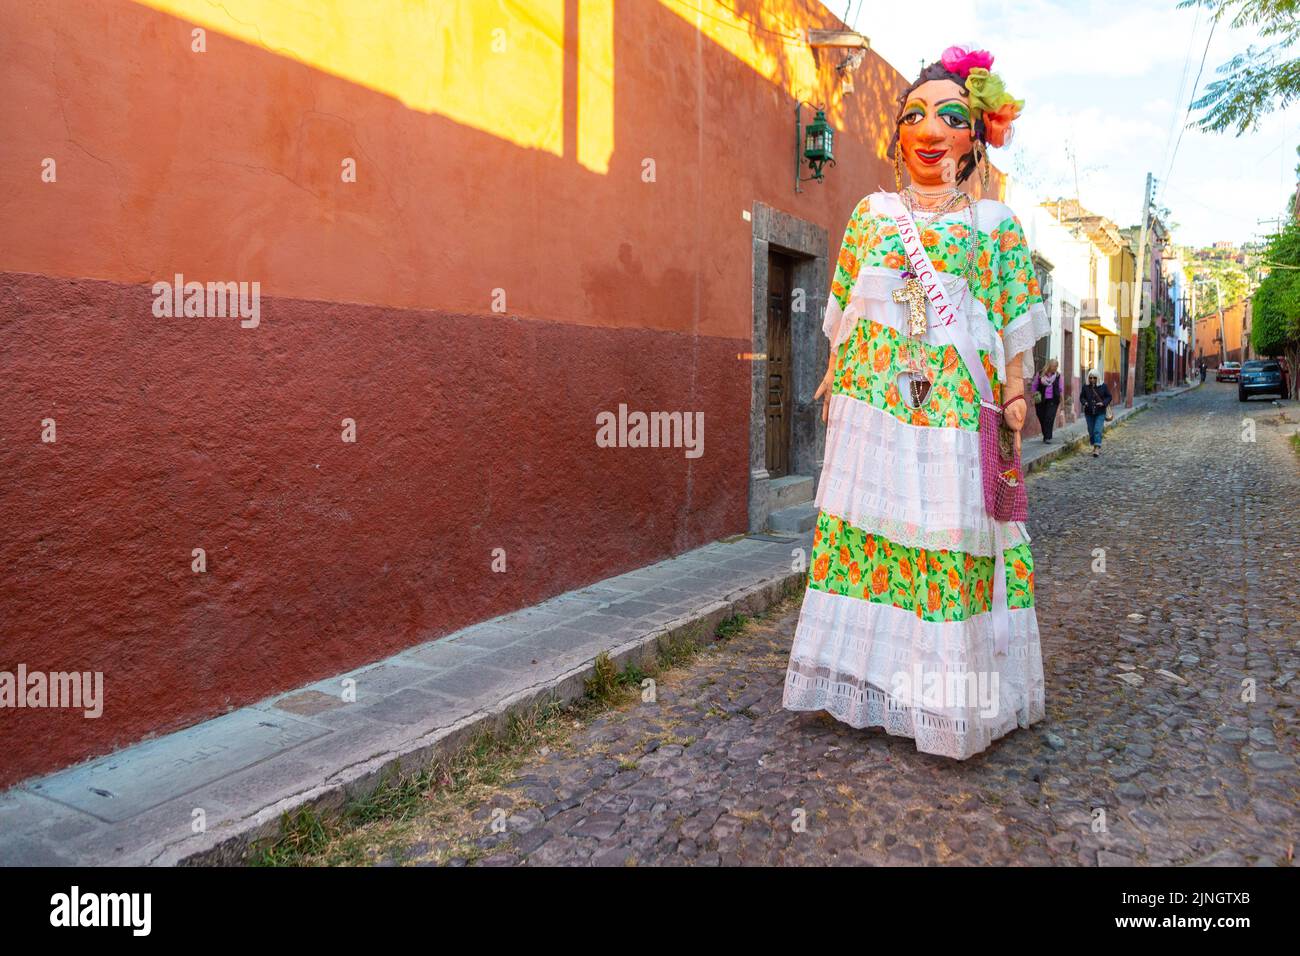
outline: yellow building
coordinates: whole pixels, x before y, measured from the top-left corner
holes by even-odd
[[[1085,290],[1080,290],[1079,333],[1076,380],[1081,382],[1091,368],[1099,370],[1114,394],[1120,394],[1127,354],[1127,343],[1132,332],[1131,313],[1132,284],[1135,267],[1134,254],[1114,222],[1083,207],[1077,200],[1064,199],[1043,204],[1061,224],[1069,226],[1077,238],[1087,243],[1087,274]]]

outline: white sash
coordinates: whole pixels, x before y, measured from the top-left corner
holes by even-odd
[[[946,336],[962,358],[980,394],[982,403],[1000,411],[1000,407],[994,400],[990,382],[979,356],[978,350],[964,323],[959,321],[960,311],[951,301],[940,278],[940,274],[924,250],[916,225],[896,194],[883,193],[875,196],[899,228],[899,235],[913,272],[921,283],[938,319],[933,327],[941,340]],[[1009,610],[1007,598],[1005,555],[1005,539],[1002,523],[992,520],[995,560],[991,611],[995,640],[995,653],[1006,654],[1009,642]],[[974,232],[969,241],[977,241],[978,234],[974,208],[972,204],[972,228]]]
[[[965,363],[983,401],[991,405],[995,405],[989,379],[979,358],[978,350],[964,323],[958,322],[960,311],[949,297],[937,270],[925,252],[916,226],[906,209],[895,194],[878,194],[876,198],[883,203],[885,213],[893,219],[899,230],[899,235],[913,272],[921,283],[934,309],[938,323],[934,326],[941,334],[945,332]]]

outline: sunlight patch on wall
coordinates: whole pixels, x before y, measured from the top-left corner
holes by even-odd
[[[222,0],[134,0],[138,4],[237,39],[397,99],[410,109],[440,115],[521,146],[563,155],[564,123],[563,83],[566,0],[448,0],[434,3],[423,0]],[[567,0],[578,5],[578,161],[595,172],[606,172],[613,145],[613,15],[610,0]]]
[[[761,10],[750,14],[752,21],[740,18],[730,6],[711,0],[657,0],[663,7],[700,31],[702,35],[763,76],[784,85],[792,97],[809,98],[821,88],[817,68],[803,31],[816,23],[801,23],[802,10],[800,6],[780,0],[763,4]]]

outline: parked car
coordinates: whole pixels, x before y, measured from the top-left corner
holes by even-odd
[[[1216,382],[1230,381],[1234,382],[1238,381],[1241,363],[1234,361],[1226,361],[1218,366],[1216,373]]]
[[[1246,401],[1252,394],[1274,394],[1285,400],[1286,396],[1283,383],[1282,364],[1277,359],[1249,360],[1241,366],[1238,381],[1238,401]]]

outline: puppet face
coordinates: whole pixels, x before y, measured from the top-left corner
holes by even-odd
[[[902,149],[903,160],[915,184],[932,188],[944,185],[955,185],[957,166],[960,160],[972,151],[974,143],[974,120],[967,91],[953,80],[941,79],[926,81],[910,93],[905,103],[899,128],[898,147]]]

